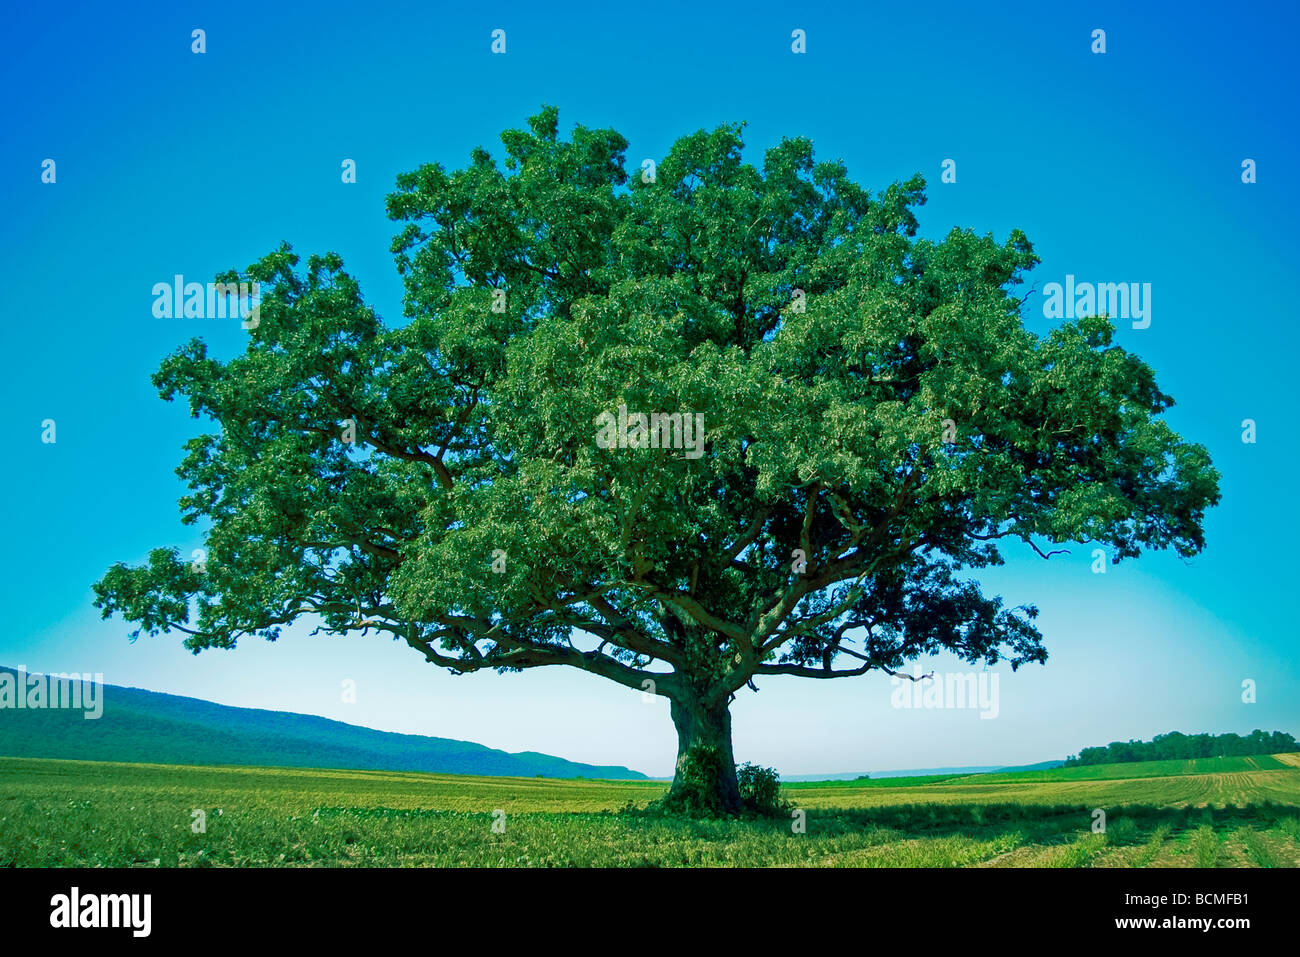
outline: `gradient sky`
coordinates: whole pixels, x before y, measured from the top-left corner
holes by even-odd
[[[383,317],[400,321],[401,282],[392,264],[384,202],[397,174],[429,160],[460,168],[476,144],[502,155],[498,135],[553,102],[562,125],[612,126],[629,138],[628,167],[663,155],[677,135],[742,120],[751,162],[784,135],[805,135],[869,189],[921,172],[930,184],[922,232],[1026,230],[1043,261],[1030,281],[1151,282],[1152,326],[1117,337],[1151,364],[1177,402],[1168,419],[1185,438],[1207,445],[1222,475],[1223,504],[1207,518],[1208,550],[1192,561],[1157,553],[1092,574],[1090,545],[1046,561],[1009,547],[1008,564],[982,580],[1011,604],[1038,603],[1050,661],[1000,676],[1000,712],[892,709],[887,675],[832,682],[769,678],[733,705],[737,759],[774,765],[787,774],[1030,762],[1066,756],[1082,747],[1163,732],[1300,730],[1300,669],[1294,607],[1296,508],[1297,253],[1296,4],[1234,5],[1213,13],[1179,4],[945,4],[825,7],[803,3],[552,5],[321,4],[22,6],[9,11],[0,49],[0,181],[6,467],[0,473],[8,546],[0,556],[5,626],[0,635],[0,664],[37,670],[102,672],[106,681],[246,706],[308,712],[382,729],[436,735],[670,774],[676,743],[665,703],[571,669],[450,677],[386,638],[309,638],[297,627],[274,645],[250,639],[233,652],[185,653],[177,635],[129,643],[124,621],[99,621],[90,587],[114,561],[138,562],[155,545],[197,548],[201,539],[178,520],[180,445],[203,426],[158,398],[148,378],[167,354],[198,333],[223,357],[244,348],[237,322],[153,318],[151,286],[178,273],[195,282],[252,262],[286,239],[302,254],[336,250]],[[507,30],[507,54],[488,52],[493,28]],[[207,30],[207,54],[190,53],[192,28]],[[808,53],[790,53],[792,29],[806,30]],[[1241,183],[1242,159],[1258,162],[1258,183]],[[339,182],[344,158],[357,161],[357,184]],[[1094,28],[1107,30],[1107,53],[1089,52]],[[1241,442],[1242,419],[1257,420],[1258,443]],[[955,159],[957,183],[940,184],[940,164]],[[57,444],[40,442],[45,418],[57,421]],[[57,161],[57,183],[41,183],[43,159]],[[1257,703],[1241,702],[1242,680],[1257,681]],[[342,703],[342,680],[357,682],[358,702]],[[1049,329],[1040,308],[1027,311],[1030,328]],[[943,658],[926,668],[961,669]]]

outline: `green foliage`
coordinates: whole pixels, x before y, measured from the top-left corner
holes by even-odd
[[[737,767],[736,774],[742,801],[747,809],[758,814],[776,816],[788,810],[789,804],[781,799],[780,794],[781,785],[779,775],[774,768],[762,767],[749,762]]]
[[[723,816],[735,810],[726,806],[725,796],[719,784],[724,780],[727,758],[719,748],[704,743],[691,746],[679,759],[672,789],[659,803],[659,808],[668,813],[692,816]]]
[[[1206,824],[1196,829],[1191,838],[1190,845],[1190,852],[1197,867],[1207,868],[1214,867],[1218,864],[1222,850],[1220,838],[1210,824]]]
[[[1300,750],[1300,745],[1291,734],[1280,731],[1267,733],[1257,729],[1245,738],[1234,733],[1186,735],[1178,731],[1155,736],[1151,742],[1132,740],[1128,742],[1113,742],[1107,746],[1084,748],[1077,757],[1072,755],[1064,762],[1066,766],[1082,766],[1128,762],[1279,754]]]
[[[1248,827],[1240,827],[1231,836],[1244,847],[1252,863],[1263,868],[1271,868],[1287,866],[1284,856],[1281,852],[1277,841],[1269,835]]]
[[[1096,857],[1106,848],[1106,835],[1089,833],[1079,837],[1060,852],[1059,856],[1052,861],[1052,865],[1058,867],[1075,868],[1089,866]]]
[[[1124,845],[1133,843],[1138,838],[1139,828],[1132,818],[1122,817],[1108,822],[1105,834],[1106,842],[1111,845]]]
[[[653,811],[695,817],[727,816],[742,811],[751,815],[772,816],[784,814],[790,806],[780,798],[780,778],[775,769],[747,763],[732,767],[740,798],[740,808],[727,807],[725,789],[727,757],[717,748],[703,743],[692,746],[679,761],[672,789],[653,807]]]

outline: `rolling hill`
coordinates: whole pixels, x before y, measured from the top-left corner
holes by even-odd
[[[105,684],[102,717],[88,721],[80,710],[0,707],[0,755],[12,756],[168,764],[304,767],[557,778],[645,779],[645,775],[622,766],[595,766],[535,752],[510,753],[467,741],[378,731],[316,716],[227,706],[199,699]],[[13,669],[0,667],[0,673],[16,674]]]

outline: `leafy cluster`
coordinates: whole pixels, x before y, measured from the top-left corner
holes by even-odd
[[[787,803],[780,798],[780,777],[774,768],[764,767],[751,763],[745,763],[735,768],[742,801],[745,808],[755,813],[768,816],[774,816],[787,810]]]
[[[1247,736],[1241,736],[1234,733],[1189,735],[1179,732],[1170,732],[1156,736],[1149,742],[1134,740],[1126,742],[1113,742],[1106,746],[1082,748],[1077,756],[1071,756],[1064,762],[1066,766],[1082,766],[1143,761],[1172,760],[1184,760],[1215,757],[1232,757],[1277,754],[1300,751],[1300,745],[1292,734],[1280,731],[1267,732],[1257,729]]]

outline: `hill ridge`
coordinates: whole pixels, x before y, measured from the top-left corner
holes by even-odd
[[[500,776],[643,780],[647,776],[624,766],[587,764],[533,751],[514,753],[463,740],[374,729],[322,716],[220,704],[206,699],[104,683],[102,687],[103,715],[87,721],[80,709],[0,707],[0,755],[173,764],[252,765],[279,767],[325,767],[360,770],[413,771]],[[16,669],[0,666],[0,674],[17,675]]]

